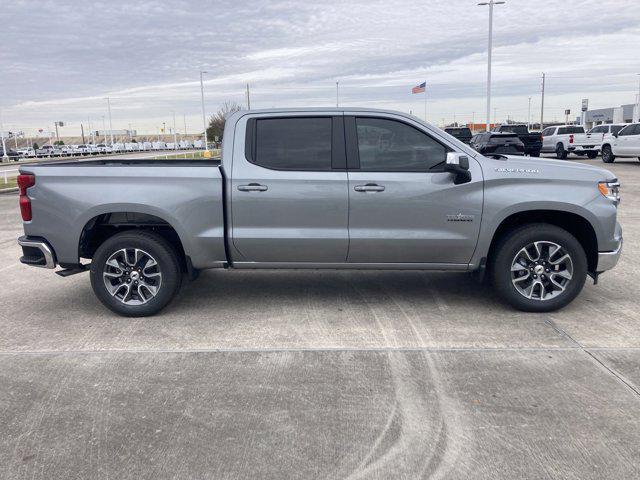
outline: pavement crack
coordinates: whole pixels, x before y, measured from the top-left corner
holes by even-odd
[[[629,389],[637,396],[640,398],[640,391],[631,381],[627,380],[624,376],[607,365],[592,352],[586,348],[563,329],[550,319],[546,319],[544,322],[552,328],[564,338],[568,340],[585,353],[594,361],[610,374],[612,375],[620,382]]]

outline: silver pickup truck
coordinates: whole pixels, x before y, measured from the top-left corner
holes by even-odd
[[[240,110],[226,120],[221,162],[210,160],[129,160],[115,159],[22,166],[19,179],[20,199],[25,235],[18,240],[23,250],[22,263],[52,269],[59,265],[63,276],[89,270],[94,293],[110,309],[122,315],[141,316],[157,313],[176,295],[184,278],[195,277],[199,270],[214,268],[263,269],[404,269],[476,271],[491,280],[498,294],[516,308],[528,311],[549,311],[566,305],[580,293],[588,274],[593,277],[615,266],[622,248],[622,231],[616,220],[619,183],[611,172],[584,164],[519,157],[485,157],[444,132],[406,114],[390,111],[355,109]]]

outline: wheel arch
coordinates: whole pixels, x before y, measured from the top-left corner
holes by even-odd
[[[187,270],[189,266],[189,257],[183,241],[184,236],[174,227],[175,223],[168,221],[160,216],[144,212],[127,210],[118,210],[114,211],[108,211],[95,215],[85,222],[78,238],[78,258],[92,258],[99,246],[105,241],[118,233],[129,230],[137,230],[142,229],[152,231],[161,236],[170,243],[178,256],[183,270]]]
[[[514,229],[528,224],[539,223],[545,223],[554,225],[567,231],[573,235],[582,246],[587,257],[588,271],[593,273],[597,267],[598,255],[598,244],[596,232],[591,223],[585,217],[573,212],[539,209],[541,210],[526,210],[513,213],[502,220],[494,232],[487,254],[487,264],[489,265],[491,260],[496,252],[496,247],[502,237],[507,233]]]

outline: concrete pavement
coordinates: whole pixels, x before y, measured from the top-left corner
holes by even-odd
[[[640,312],[638,305],[640,261],[634,254],[640,246],[640,162],[630,161],[607,165],[623,182],[620,218],[625,234],[625,252],[617,269],[602,276],[596,287],[589,280],[582,294],[567,309],[550,314],[528,314],[512,311],[466,274],[413,272],[247,271],[209,271],[184,288],[175,302],[159,316],[145,319],[126,319],[112,315],[93,297],[86,274],[63,279],[48,271],[19,266],[16,238],[21,232],[16,195],[0,195],[0,430],[0,478],[217,478],[339,478],[634,479],[640,477]]]

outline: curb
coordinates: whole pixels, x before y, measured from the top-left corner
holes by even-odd
[[[1,189],[0,190],[0,194],[5,194],[18,192],[19,188],[17,187],[11,187],[13,188]]]

